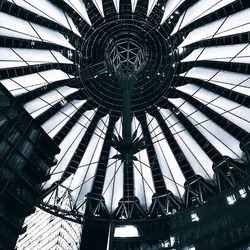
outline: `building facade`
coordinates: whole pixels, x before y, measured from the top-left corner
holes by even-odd
[[[27,230],[24,234],[19,237],[16,248],[18,250],[78,250],[80,243],[81,231],[82,225],[69,221],[48,213],[38,208],[37,208],[34,214],[30,216],[24,221],[27,226]]]

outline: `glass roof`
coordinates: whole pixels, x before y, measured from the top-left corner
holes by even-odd
[[[235,0],[197,0],[193,1],[121,0],[64,0],[59,2],[46,0],[4,0],[0,5],[0,81],[60,147],[61,151],[57,156],[57,164],[50,169],[51,178],[42,185],[43,199],[41,207],[48,211],[78,220],[86,216],[120,219],[131,219],[152,218],[169,214],[181,209],[203,203],[211,196],[233,184],[230,178],[244,178],[248,159],[242,145],[249,140],[250,126],[250,73],[249,18],[250,6]],[[70,206],[66,212],[60,206],[62,199],[70,197]],[[121,65],[137,72],[126,77],[120,70]]]

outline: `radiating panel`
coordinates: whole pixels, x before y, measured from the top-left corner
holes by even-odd
[[[171,101],[176,107],[180,107],[179,109],[190,121],[204,136],[207,140],[211,142],[216,149],[223,155],[228,156],[234,159],[241,159],[243,154],[239,146],[239,141],[215,123],[209,119],[206,115],[201,112],[196,108],[184,100],[180,98],[178,99],[172,99]]]
[[[48,43],[57,44],[74,50],[74,48],[66,39],[62,34],[58,32],[43,26],[17,18],[7,14],[0,12],[0,36],[4,36],[35,41],[45,42]]]
[[[61,178],[68,164],[73,156],[75,152],[90,123],[90,121],[93,116],[95,112],[96,111],[86,111],[81,117],[78,121],[69,132],[64,139],[60,145],[59,145],[61,150],[57,157],[56,157],[58,161],[57,165],[51,169],[51,177],[48,182],[45,183],[44,188],[46,188],[50,187],[53,183]]]
[[[209,14],[218,10],[231,3],[237,1],[235,0],[220,0],[222,1],[214,0],[209,0],[211,1],[204,0],[200,0],[185,11],[180,18],[177,25],[172,33],[172,35],[176,33],[179,29],[180,30],[188,25],[193,22]]]
[[[106,133],[107,128],[106,124],[108,124],[109,116],[110,115],[106,115],[103,119],[104,123],[100,120],[97,125],[92,136],[87,148],[84,154],[77,170],[74,176],[74,178],[70,187],[72,191],[73,204],[76,206],[81,205],[85,198],[86,194],[90,192],[92,187],[93,182],[99,159],[104,141],[101,137]]]
[[[0,52],[1,56],[0,61],[0,69],[17,67],[28,66],[39,64],[58,63],[73,64],[73,62],[72,62],[66,58],[59,52],[55,51],[27,49],[21,49],[17,48],[13,49],[9,48],[0,48]]]
[[[64,101],[64,98],[73,93],[77,91],[79,89],[73,88],[71,88],[66,86],[62,86],[43,95],[35,99],[30,101],[24,105],[24,108],[30,113],[33,118],[35,118],[47,110],[55,104],[61,101],[65,102]]]
[[[184,154],[186,158],[190,164],[194,172],[195,173],[201,176],[205,179],[211,181],[213,177],[214,173],[212,169],[212,165],[213,163],[209,157],[207,155],[202,149],[200,146],[189,133],[184,126],[177,118],[175,115],[168,110],[164,109],[161,109],[160,112],[165,120],[172,134],[179,145]]]
[[[186,46],[195,42],[208,39],[222,37],[248,32],[250,31],[250,25],[249,21],[250,9],[246,9],[234,14],[233,14],[229,16],[204,25],[198,28],[191,31],[181,44],[178,46],[181,47]]]
[[[191,95],[199,101],[203,103],[215,111],[219,114],[231,121],[240,127],[241,127],[247,131],[250,132],[250,109],[230,100],[220,96],[219,95],[198,86],[193,84],[187,84],[187,85],[179,87],[178,88],[179,90]]]
[[[174,155],[166,139],[162,139],[163,135],[163,133],[159,125],[156,120],[157,119],[152,119],[152,118],[148,113],[147,116],[147,122],[149,125],[149,131],[150,131],[153,143],[161,169],[167,189],[171,191],[176,196],[181,199],[183,195],[185,190],[184,189],[185,178],[182,173]]]
[[[114,212],[118,205],[119,200],[123,198],[123,178],[124,164],[120,161],[116,159],[116,160],[111,158],[118,153],[117,152],[114,148],[111,148],[110,154],[109,156],[110,160],[108,162],[105,179],[104,183],[103,194],[103,195],[105,199],[105,203],[109,211],[112,213]]]
[[[199,61],[205,61],[203,60],[212,61],[230,62],[235,63],[250,63],[250,49],[249,44],[233,44],[235,45],[214,46],[202,48],[195,49],[192,53],[182,60],[182,62]]]
[[[7,0],[25,9],[48,19],[58,24],[63,26],[78,35],[81,36],[70,16],[48,0],[17,0],[13,1]]]
[[[42,125],[42,127],[49,136],[53,138],[61,129],[75,113],[85,102],[86,104],[86,100],[73,100],[72,102],[68,103],[59,111]]]
[[[74,77],[72,76],[67,74],[61,70],[54,69],[54,70],[43,71],[38,73],[24,75],[24,76],[15,77],[8,79],[7,79],[0,81],[14,96],[17,96],[28,92],[41,87],[44,86],[46,89],[46,86],[54,82],[64,80],[71,79]]]
[[[120,4],[120,0],[113,0],[113,2],[115,6],[116,12],[119,13]]]
[[[202,67],[193,67],[187,72],[181,74],[179,75],[188,78],[190,78],[199,79],[216,85],[245,95],[250,95],[250,75],[246,74],[239,73],[222,70],[215,69]]]

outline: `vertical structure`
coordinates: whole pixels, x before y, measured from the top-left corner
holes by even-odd
[[[41,183],[48,179],[50,167],[56,163],[54,155],[59,153],[59,149],[24,109],[18,106],[13,98],[4,87],[0,85],[0,157],[1,161],[0,170],[0,229],[1,235],[0,244],[0,248],[5,250],[14,249],[18,235],[24,233],[26,229],[23,225],[24,218],[34,212],[34,207],[40,202],[39,198],[40,194]]]
[[[55,250],[79,250],[81,231],[82,225],[69,221],[48,213],[38,208],[35,213],[30,216],[24,221],[27,226],[27,231],[22,235],[19,238],[16,246],[17,250]]]

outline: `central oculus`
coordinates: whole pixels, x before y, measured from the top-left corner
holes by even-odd
[[[109,57],[108,59],[111,66],[116,75],[122,77],[127,76],[134,76],[140,72],[146,64],[147,58],[145,49],[136,42],[131,39],[128,38],[127,40],[121,40],[113,44],[110,49],[109,53]]]

